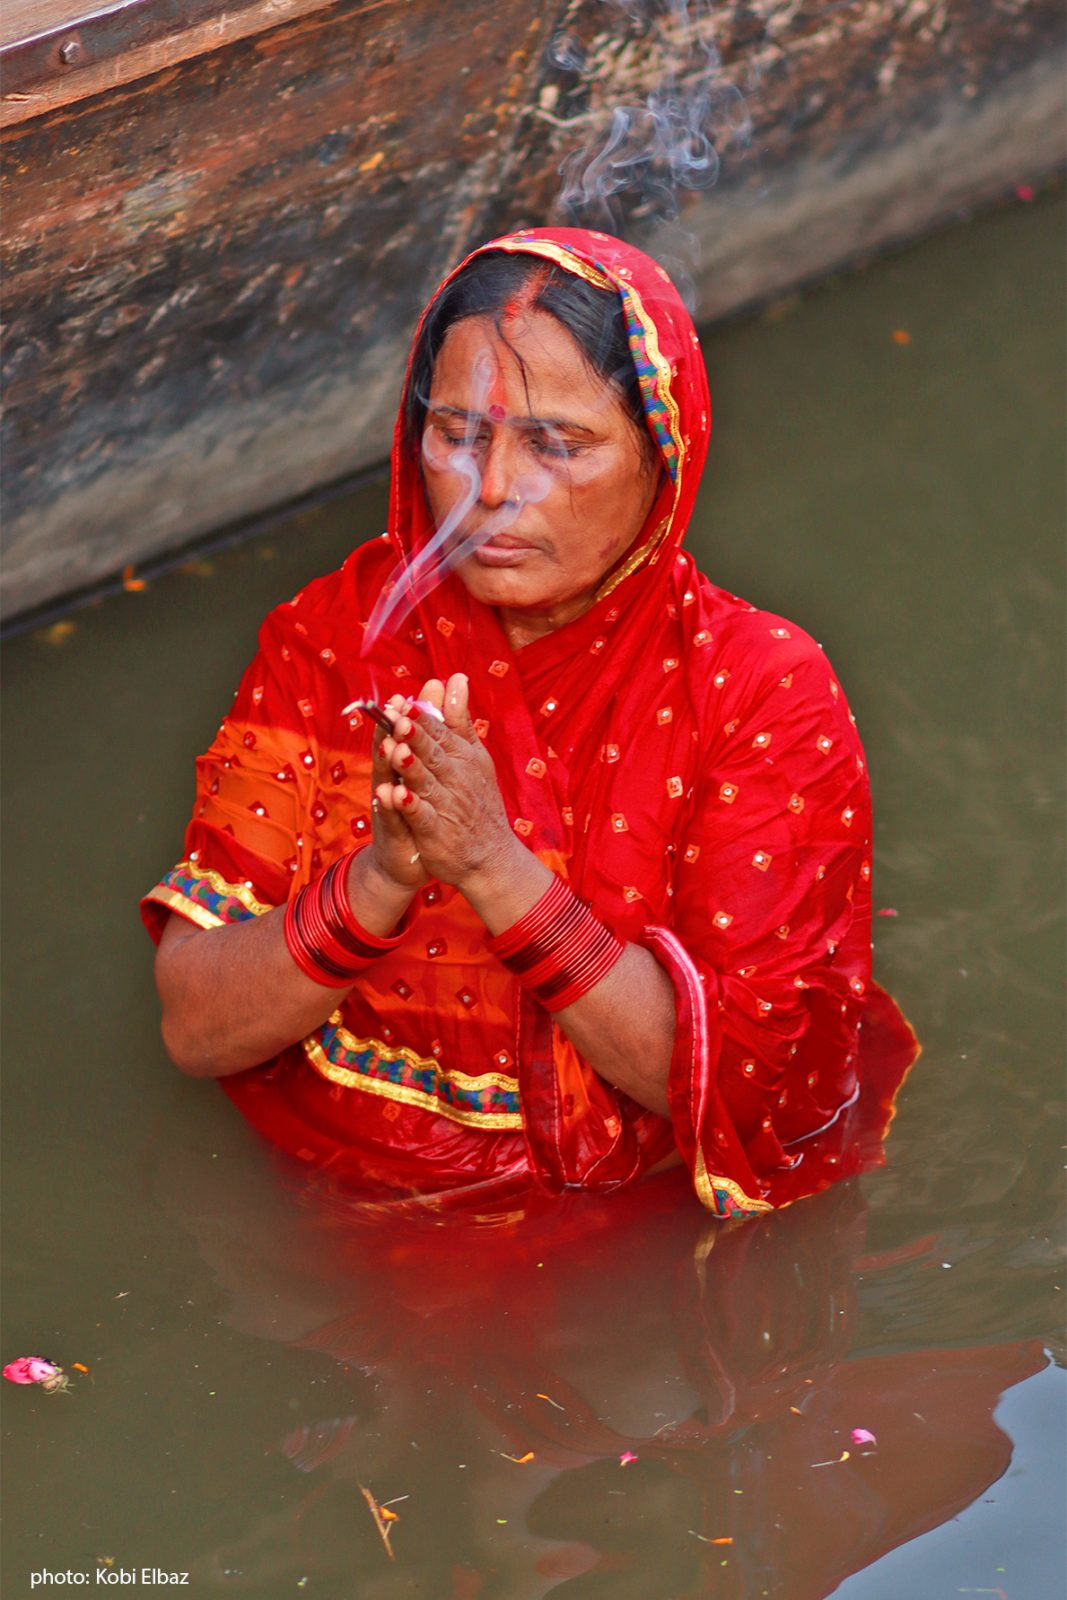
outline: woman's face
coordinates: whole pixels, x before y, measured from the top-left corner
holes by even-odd
[[[467,318],[450,328],[435,364],[423,439],[423,473],[430,510],[438,529],[451,514],[458,517],[456,538],[487,537],[456,569],[470,593],[486,605],[541,615],[556,627],[587,609],[603,576],[633,543],[653,503],[660,476],[643,455],[643,444],[614,387],[592,372],[574,338],[549,313],[525,310],[504,324],[505,344],[490,317]]]

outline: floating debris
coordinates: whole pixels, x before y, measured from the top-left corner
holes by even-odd
[[[71,1386],[69,1379],[61,1367],[41,1357],[31,1356],[16,1359],[3,1368],[3,1376],[11,1382],[24,1385],[36,1384],[49,1393],[67,1392]]]
[[[1021,184],[1016,186],[1015,193],[1017,198],[1024,203],[1030,203],[1034,198],[1034,189],[1029,184]]]
[[[877,910],[875,914],[879,917],[888,918],[897,918],[899,915],[899,911],[891,907],[885,907]]]
[[[863,1445],[877,1446],[877,1440],[875,1434],[868,1429],[864,1428],[853,1428],[850,1436],[853,1443],[858,1446]]]
[[[811,1464],[812,1468],[821,1467],[826,1467],[832,1465],[840,1464],[850,1459],[850,1453],[846,1448],[839,1457],[834,1459]]]
[[[567,1409],[553,1399],[548,1394],[538,1392],[536,1397],[545,1401],[551,1405],[556,1409],[562,1411]]]
[[[897,329],[892,331],[892,339],[897,345],[905,346],[911,344],[911,334],[905,330],[901,329]]]
[[[395,1513],[385,1513],[369,1489],[359,1483],[358,1487],[367,1504],[390,1561],[395,1561],[396,1557],[391,1545],[391,1536],[392,1530],[390,1523],[398,1520]]]
[[[497,1452],[497,1454],[504,1458],[516,1464],[526,1464],[535,1459],[535,1452],[529,1451],[520,1457],[516,1457],[505,1452]]]
[[[76,630],[76,624],[68,619],[61,619],[47,627],[36,632],[35,637],[42,642],[55,647],[62,645]]]
[[[626,1466],[639,1460],[638,1455],[628,1450],[621,1453],[619,1457],[619,1462],[620,1466]]]
[[[146,589],[147,585],[146,580],[135,576],[135,567],[131,564],[124,567],[122,573],[122,584],[124,589],[129,592],[140,592]]]

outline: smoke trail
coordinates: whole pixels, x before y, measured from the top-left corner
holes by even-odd
[[[586,52],[569,36],[554,39],[548,58],[558,71],[575,73],[588,100],[602,99],[598,133],[563,159],[559,209],[570,223],[607,229],[624,237],[653,233],[660,259],[665,259],[663,245],[673,245],[683,258],[674,268],[682,294],[691,299],[694,238],[679,226],[684,194],[710,189],[719,178],[723,152],[746,150],[751,138],[751,123],[743,94],[726,76],[715,40],[711,0],[602,0],[614,23]],[[655,86],[631,100],[625,97],[626,75]],[[591,112],[568,119],[544,113],[558,126],[588,122]],[[603,100],[613,89],[617,103]]]
[[[388,627],[398,628],[417,605],[443,581],[446,576],[479,548],[512,525],[525,507],[543,498],[548,486],[543,474],[516,478],[509,500],[486,517],[476,531],[449,546],[457,530],[477,502],[481,488],[481,476],[473,458],[454,456],[450,464],[468,478],[468,489],[452,509],[431,540],[392,578],[374,607],[365,632],[362,654],[368,653],[375,642]]]
[[[503,503],[482,519],[475,531],[463,536],[460,530],[481,499],[482,477],[475,454],[479,431],[484,425],[494,363],[489,351],[482,351],[475,360],[461,446],[443,447],[435,441],[433,425],[423,430],[422,457],[431,468],[446,468],[465,480],[465,488],[429,541],[391,575],[373,609],[366,628],[361,653],[366,655],[387,628],[397,629],[416,606],[444,580],[445,576],[484,544],[513,524],[524,508],[545,498],[551,486],[551,476],[545,469],[515,476]]]

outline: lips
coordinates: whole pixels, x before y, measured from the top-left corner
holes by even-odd
[[[476,565],[486,568],[523,567],[530,558],[540,553],[541,547],[525,541],[520,536],[500,534],[482,543],[474,550],[471,558]]]
[[[518,535],[501,533],[493,536],[484,543],[481,548],[504,550],[516,550],[537,548],[530,541]]]

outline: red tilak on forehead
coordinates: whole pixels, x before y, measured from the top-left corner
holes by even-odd
[[[502,312],[501,321],[506,322],[534,308],[535,301],[553,271],[551,263],[539,262],[525,282],[507,301]]]

